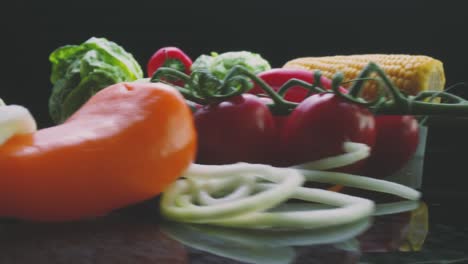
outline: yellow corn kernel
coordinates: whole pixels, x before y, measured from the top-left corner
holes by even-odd
[[[391,54],[366,54],[362,55],[350,55],[334,56],[297,58],[286,63],[283,68],[299,68],[313,71],[320,70],[324,76],[331,79],[337,72],[342,72],[345,77],[344,81],[348,81],[356,78],[361,71],[369,62],[373,62],[379,65],[389,77],[394,84],[404,93],[410,95],[415,95],[422,91],[440,91],[444,89],[445,83],[445,76],[442,62],[429,56],[417,55]],[[362,95],[366,98],[373,98],[376,93],[376,82],[367,82]],[[345,87],[349,87],[352,83],[344,84]]]

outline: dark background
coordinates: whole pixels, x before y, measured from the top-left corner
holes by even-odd
[[[468,48],[467,41],[468,17],[464,1],[425,1],[421,0],[355,1],[336,0],[320,1],[153,1],[17,1],[2,5],[2,65],[7,69],[2,71],[3,84],[0,88],[0,96],[5,102],[24,105],[30,109],[42,128],[51,125],[47,108],[48,97],[51,92],[49,54],[58,47],[67,44],[80,44],[92,36],[105,37],[121,45],[135,56],[145,70],[147,61],[154,51],[164,46],[172,45],[180,47],[194,59],[200,54],[218,51],[248,50],[258,52],[275,67],[280,67],[287,61],[296,57],[364,53],[400,53],[429,55],[439,59],[444,63],[448,85],[468,80]],[[452,126],[436,125],[430,129],[426,167],[425,184],[434,191],[455,190],[454,195],[464,192],[464,187],[458,183],[466,178],[462,171],[468,155],[464,155],[468,140],[465,135],[467,128],[459,128],[456,121]]]

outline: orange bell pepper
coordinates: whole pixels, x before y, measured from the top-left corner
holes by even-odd
[[[182,96],[170,86],[160,83],[135,83],[116,84],[104,89],[96,94],[81,108],[65,122],[60,125],[40,130],[32,134],[16,135],[0,146],[0,216],[42,221],[62,221],[79,219],[103,215],[113,210],[151,198],[162,192],[168,185],[178,178],[194,159],[196,150],[196,135],[190,110],[186,105]]]

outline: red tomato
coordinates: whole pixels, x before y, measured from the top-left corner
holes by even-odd
[[[372,150],[371,156],[366,165],[364,174],[370,176],[370,177],[381,178],[388,176],[402,168],[410,159],[414,154],[419,143],[419,128],[417,120],[411,116],[390,115],[390,116],[375,116],[377,134],[375,147]]]
[[[277,135],[279,138],[280,132],[282,130],[285,123],[289,115],[273,115],[273,117],[276,129]],[[273,100],[271,98],[267,97],[259,97],[260,101],[266,105],[274,103],[273,102]]]
[[[263,163],[270,163],[272,152],[275,148],[274,142],[276,137],[276,129],[273,117],[270,111],[260,98],[254,95],[248,94],[244,94],[220,103],[205,106],[195,112],[194,117],[198,135],[198,147],[197,162],[204,164],[226,164],[238,162]]]
[[[289,166],[340,154],[343,154],[343,146],[344,142],[348,141],[364,143],[372,147],[374,145],[376,136],[374,116],[367,109],[361,106],[347,102],[335,95],[330,93],[312,95],[299,104],[286,121],[281,134],[282,158],[281,165],[285,166]]]

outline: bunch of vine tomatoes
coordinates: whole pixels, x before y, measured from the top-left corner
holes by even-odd
[[[417,120],[413,116],[403,115],[375,115],[365,107],[345,100],[333,93],[312,93],[301,87],[293,87],[286,92],[283,99],[299,104],[287,114],[273,113],[267,105],[273,100],[263,94],[261,87],[254,83],[252,89],[245,93],[217,102],[204,105],[195,104],[193,116],[198,135],[198,149],[196,162],[204,164],[226,164],[240,162],[259,163],[277,166],[290,166],[337,155],[344,153],[343,144],[348,141],[363,143],[371,147],[371,154],[368,159],[338,170],[379,178],[387,176],[401,169],[414,154],[419,143],[419,128]],[[159,68],[174,65],[182,72],[189,74],[192,61],[182,50],[174,47],[166,47],[157,51],[148,62],[148,75],[151,76]],[[258,73],[257,76],[276,91],[289,80],[296,79],[312,84],[314,83],[314,76],[309,70],[277,68]],[[326,90],[331,88],[331,80],[321,76],[321,84]],[[173,84],[184,85],[178,80]]]

